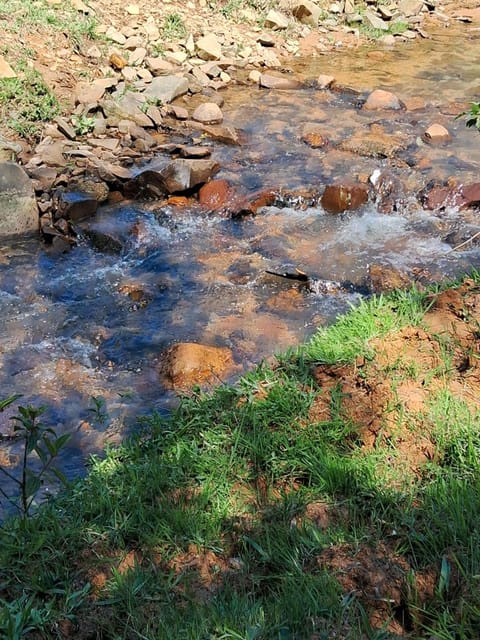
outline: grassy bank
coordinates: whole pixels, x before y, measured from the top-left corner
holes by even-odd
[[[367,301],[329,328],[320,330],[308,345],[279,359],[276,368],[260,367],[233,386],[224,386],[207,395],[197,390],[168,420],[155,416],[143,424],[138,437],[92,462],[90,475],[26,520],[8,520],[0,532],[0,633],[1,637],[201,639],[437,638],[442,640],[476,638],[480,636],[480,430],[477,405],[459,397],[450,387],[460,344],[455,334],[428,332],[439,358],[436,367],[423,370],[418,357],[416,368],[404,357],[382,362],[381,350],[401,336],[427,331],[425,310],[436,305],[437,296],[414,291]],[[346,384],[352,371],[358,376],[357,386],[373,387],[374,370],[393,394],[383,409],[374,444],[370,444],[364,427],[371,425],[348,407],[357,392]],[[415,411],[398,397],[405,381],[426,389],[422,406]],[[430,453],[414,464],[402,447],[406,440],[410,451],[427,437]],[[480,289],[478,274],[461,291],[465,310]],[[471,375],[478,362],[474,333],[469,353]],[[479,328],[473,314],[461,320]]]

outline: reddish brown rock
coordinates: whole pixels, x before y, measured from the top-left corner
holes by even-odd
[[[161,370],[161,376],[175,388],[187,388],[195,385],[213,381],[218,383],[233,370],[234,364],[232,353],[229,348],[221,348],[192,343],[180,343],[172,346],[164,355],[162,359]]]
[[[353,210],[358,208],[368,200],[368,188],[363,184],[343,184],[339,185],[327,185],[321,199],[321,205],[328,213],[340,213],[347,210]]]
[[[198,196],[200,204],[205,207],[211,210],[218,210],[226,207],[232,192],[230,186],[226,180],[220,179],[222,180],[214,180],[207,183],[201,187]]]
[[[423,195],[423,203],[425,208],[429,210],[439,210],[453,204],[454,196],[452,189],[446,186],[434,185],[427,193]]]
[[[258,191],[246,197],[232,206],[232,217],[238,217],[244,215],[256,215],[259,209],[266,206],[270,206],[274,205],[278,197],[277,193],[271,190],[265,190],[263,191]]]
[[[457,207],[461,208],[476,207],[480,205],[480,183],[471,183],[473,184],[455,186],[441,185],[434,185],[427,193],[423,194],[423,203],[425,207],[430,210],[442,210],[448,207]]]
[[[478,206],[480,202],[480,183],[475,183],[459,187],[459,194],[461,198],[460,206],[467,207]]]
[[[424,133],[424,139],[427,143],[432,144],[442,144],[451,140],[451,136],[448,130],[442,125],[437,123],[432,123],[427,129]]]
[[[402,104],[397,96],[391,92],[379,89],[377,89],[369,94],[366,101],[363,106],[363,109],[368,110],[377,110],[390,109],[397,110],[402,108]]]

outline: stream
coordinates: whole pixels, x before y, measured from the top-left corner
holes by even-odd
[[[163,351],[175,342],[194,342],[231,348],[238,376],[265,358],[307,340],[319,326],[331,323],[362,295],[372,263],[422,276],[424,282],[435,282],[480,267],[480,248],[472,242],[455,251],[451,249],[480,230],[477,212],[452,208],[434,212],[423,208],[419,194],[428,184],[452,178],[459,183],[476,182],[480,165],[480,135],[454,116],[479,95],[480,30],[458,25],[388,50],[376,45],[291,62],[292,75],[305,80],[305,88],[292,91],[268,91],[241,84],[223,91],[225,123],[243,131],[243,144],[232,147],[206,141],[221,169],[218,175],[244,194],[261,189],[322,191],[325,186],[345,177],[366,182],[375,170],[387,171],[398,186],[392,208],[386,213],[375,199],[355,211],[331,216],[319,206],[297,206],[286,198],[282,207],[265,207],[255,216],[234,218],[189,207],[159,206],[154,201],[121,204],[102,208],[91,226],[113,229],[122,240],[119,251],[101,252],[84,238],[71,252],[57,257],[36,240],[3,241],[0,251],[0,376],[3,399],[20,392],[21,403],[47,407],[43,419],[59,433],[73,433],[59,464],[70,479],[84,474],[89,455],[102,453],[106,445],[118,443],[136,427],[138,416],[168,411],[176,401],[174,393],[163,385],[158,372]],[[366,111],[359,108],[369,92],[378,87],[395,92],[408,108],[398,111]],[[283,272],[298,269],[307,273],[317,282],[353,283],[351,288],[328,291],[270,275],[266,271]],[[452,142],[432,147],[421,136],[432,122],[444,124],[452,135]],[[14,475],[19,465],[19,444],[7,438],[1,443],[0,460]],[[314,149],[301,139],[307,123],[322,129],[328,144]],[[336,76],[335,90],[321,92],[313,81],[322,73]],[[0,414],[0,433],[9,437],[14,406]],[[141,233],[131,234],[129,230],[140,225]]]

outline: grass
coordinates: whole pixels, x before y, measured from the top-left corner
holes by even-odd
[[[33,32],[43,42],[46,48],[63,34],[74,50],[78,49],[85,40],[94,38],[96,24],[93,18],[81,14],[68,3],[53,5],[46,0],[0,0],[0,20],[8,22],[7,38],[2,48],[6,59],[17,74],[16,78],[0,80],[0,111],[3,128],[27,139],[37,140],[41,135],[42,123],[52,120],[61,110],[61,105],[40,74],[33,66],[38,54],[34,48],[21,46],[19,42],[28,42]]]
[[[155,415],[143,421],[136,438],[92,460],[89,476],[45,505],[30,520],[9,519],[1,528],[0,636],[22,639],[34,628],[43,638],[61,638],[59,628],[69,628],[76,638],[218,639],[285,639],[340,638],[347,640],[394,638],[386,626],[403,619],[408,638],[474,639],[480,635],[480,420],[475,409],[445,390],[433,393],[420,420],[435,441],[436,457],[420,471],[406,474],[395,465],[395,442],[381,441],[369,451],[360,446],[357,424],[345,418],[345,395],[339,383],[331,391],[329,416],[313,420],[311,411],[321,392],[313,374],[317,363],[352,363],[360,354],[373,362],[372,338],[389,334],[408,324],[420,325],[432,296],[414,290],[365,301],[297,351],[281,356],[277,368],[260,366],[233,386],[223,385],[210,394],[195,389],[168,418]],[[356,572],[348,566],[357,567],[370,559],[370,568],[391,581],[401,565],[404,588],[400,596],[372,598],[367,570],[362,588],[341,582]],[[325,560],[332,549],[336,558],[345,557],[345,570],[337,574]],[[405,378],[404,365],[387,370],[393,386]],[[380,623],[372,618],[372,608],[383,615]],[[428,596],[421,585],[429,581]]]
[[[4,79],[0,81],[0,111],[4,125],[24,138],[37,138],[40,134],[42,123],[53,119],[60,111],[60,104],[44,82],[41,76],[35,69],[28,67],[23,60],[13,66],[17,74],[17,78]]]

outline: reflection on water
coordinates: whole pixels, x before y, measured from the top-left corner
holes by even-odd
[[[456,49],[457,40],[440,39],[419,42],[385,54],[373,66],[367,52],[354,58],[340,55],[297,63],[307,78],[333,70],[339,82],[363,91],[378,86],[394,89],[401,97],[423,96],[428,106],[415,112],[403,111],[386,117],[360,111],[356,93],[305,91],[273,93],[239,87],[226,94],[225,119],[247,133],[244,146],[215,149],[215,157],[223,166],[219,176],[230,181],[240,192],[264,188],[290,189],[307,186],[319,190],[333,178],[367,176],[386,165],[401,181],[404,191],[397,211],[385,216],[371,203],[359,211],[332,217],[319,208],[302,210],[268,207],[255,217],[232,220],[205,212],[157,208],[154,203],[103,210],[92,225],[118,238],[116,252],[98,252],[86,240],[67,255],[53,258],[34,240],[3,244],[0,259],[0,373],[2,397],[22,392],[23,403],[46,404],[48,422],[60,432],[70,431],[74,434],[62,463],[69,476],[81,473],[88,453],[101,451],[107,442],[117,442],[140,413],[167,409],[173,400],[171,392],[161,387],[158,371],[162,351],[174,341],[194,341],[232,348],[237,364],[244,368],[309,337],[319,324],[330,322],[359,297],[357,293],[314,294],[298,283],[269,276],[266,271],[303,270],[317,279],[349,282],[361,289],[373,262],[408,271],[420,266],[432,280],[459,273],[479,264],[480,252],[473,247],[452,254],[446,235],[475,221],[459,211],[425,212],[418,203],[417,192],[431,178],[442,179],[453,173],[461,180],[474,179],[480,165],[480,146],[461,121],[448,120],[454,141],[446,148],[428,149],[418,140],[426,126],[441,115],[443,103],[473,98],[474,71],[467,65],[465,48]],[[375,156],[352,154],[337,149],[337,144],[374,123],[387,135],[402,135],[402,151],[394,161]],[[331,144],[325,149],[311,149],[301,139],[306,121],[323,126]],[[91,398],[104,398],[107,420],[98,420]],[[0,431],[8,435],[10,411],[0,414]],[[418,160],[423,154],[429,159],[418,169]],[[14,464],[17,449],[9,449]]]

